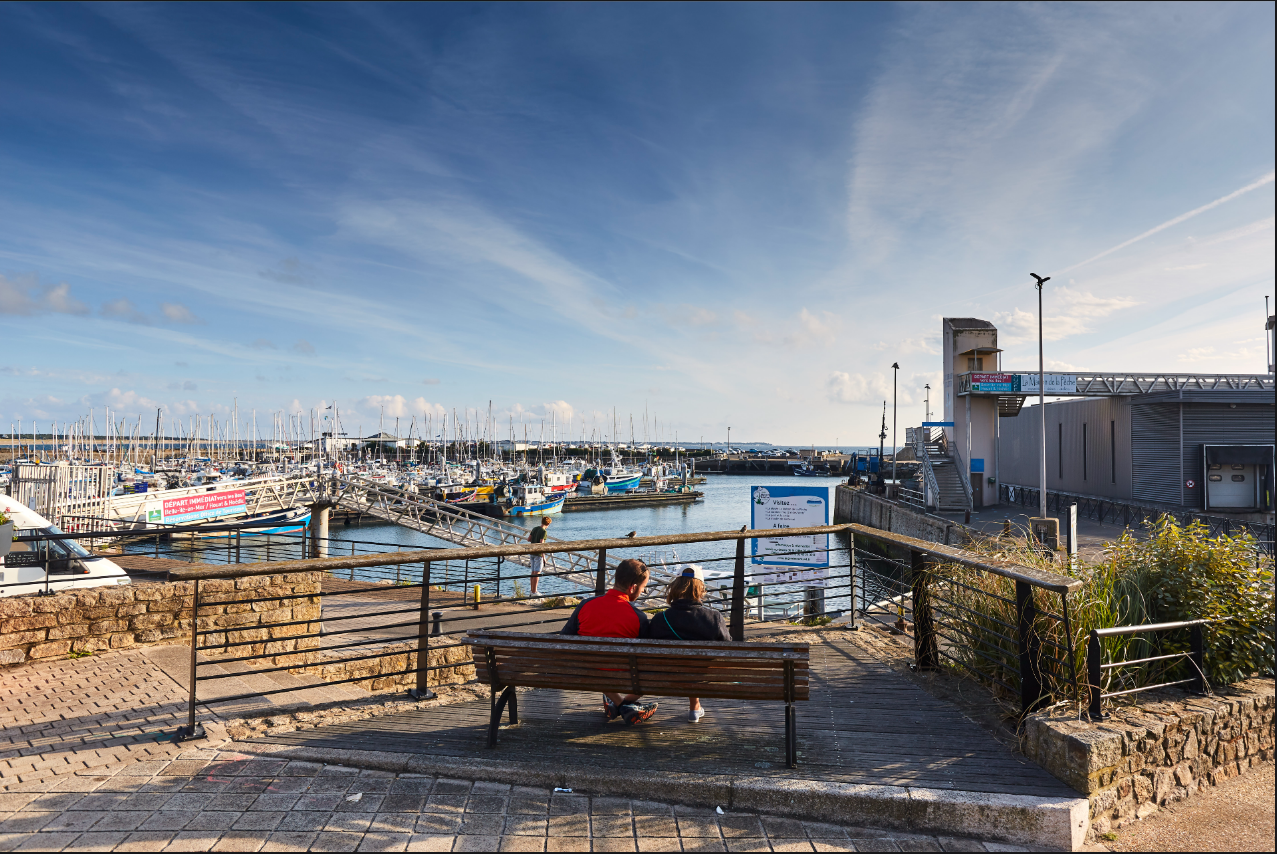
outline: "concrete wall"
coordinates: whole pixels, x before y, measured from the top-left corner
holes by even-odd
[[[918,512],[857,489],[839,485],[835,490],[834,524],[851,522],[931,542],[950,545],[963,545],[968,541],[967,530],[963,525],[946,519]]]
[[[1101,834],[1147,816],[1166,806],[1274,759],[1274,680],[1256,679],[1218,690],[1214,696],[1177,699],[1113,709],[1111,719],[1097,723],[1078,720],[1076,715],[1065,712],[1032,716],[1025,721],[1024,753],[1089,799],[1093,834]]]

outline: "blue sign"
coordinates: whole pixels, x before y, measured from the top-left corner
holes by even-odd
[[[782,486],[769,485],[750,487],[751,528],[755,530],[817,527],[830,524],[830,491],[828,487],[810,486]],[[799,536],[759,538],[752,540],[752,563],[761,565],[801,567],[812,569],[829,567],[829,534]]]
[[[973,473],[983,473],[985,468],[985,462],[983,458],[972,458],[970,466],[970,471]]]

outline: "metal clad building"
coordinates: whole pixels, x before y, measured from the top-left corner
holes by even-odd
[[[1273,510],[1274,401],[1272,392],[1258,391],[1184,391],[1153,394],[1065,400],[1046,404],[1047,489],[1115,499],[1173,505],[1200,510]],[[1016,416],[999,418],[999,466],[1003,483],[1031,486],[1038,485],[1039,408],[1029,405]],[[1225,487],[1237,492],[1252,488],[1253,502],[1246,506],[1224,500]],[[1213,503],[1206,493],[1209,487],[1219,495]]]

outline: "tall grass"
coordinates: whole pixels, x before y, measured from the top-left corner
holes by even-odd
[[[1026,545],[1025,539],[988,539],[968,546],[995,563],[1016,564],[1071,576],[1083,582],[1080,589],[1068,595],[1068,632],[1059,595],[1035,588],[1034,604],[1041,613],[1034,624],[1043,646],[1038,665],[1041,683],[1056,702],[1074,698],[1073,675],[1085,687],[1087,642],[1091,629],[1199,619],[1215,620],[1206,630],[1206,677],[1215,686],[1274,672],[1274,578],[1272,557],[1259,555],[1252,535],[1214,536],[1200,522],[1182,526],[1165,515],[1139,540],[1126,531],[1097,562],[1074,561],[1069,567]],[[1015,582],[988,572],[952,564],[935,566],[935,605],[944,663],[981,678],[1002,700],[1018,700],[1020,681]],[[1187,630],[1161,633],[1117,636],[1100,639],[1105,662],[1127,661],[1188,650]],[[1187,676],[1183,659],[1104,671],[1105,692],[1152,685]]]

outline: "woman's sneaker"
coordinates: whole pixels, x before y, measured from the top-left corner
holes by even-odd
[[[649,703],[632,703],[621,706],[620,711],[627,725],[632,725],[646,721],[654,714],[658,707],[658,703],[653,702]]]
[[[607,721],[611,721],[618,717],[621,713],[616,704],[612,701],[605,694],[603,698],[605,716]]]
[[[703,718],[705,713],[704,709],[697,709],[695,710],[690,710],[688,716],[689,722],[694,723],[698,723]]]

